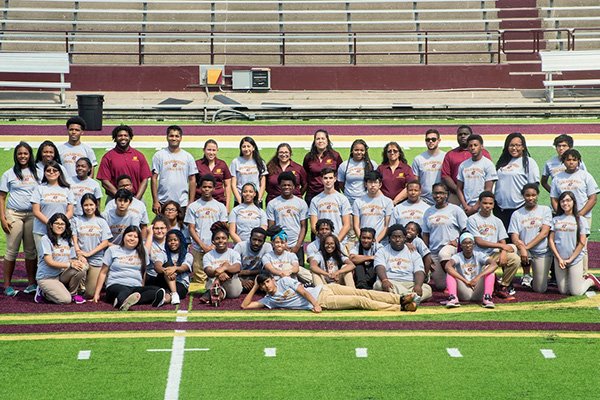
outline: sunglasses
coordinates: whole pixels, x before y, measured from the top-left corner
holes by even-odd
[[[435,142],[439,139],[435,138],[427,138],[426,137],[425,142]]]

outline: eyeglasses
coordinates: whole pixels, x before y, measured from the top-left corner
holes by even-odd
[[[388,154],[399,153],[399,150],[395,149],[388,149],[387,152]]]
[[[427,138],[426,137],[425,142],[435,142],[439,139],[435,138]]]
[[[512,148],[519,148],[524,146],[521,144],[509,144],[509,146],[507,147]]]

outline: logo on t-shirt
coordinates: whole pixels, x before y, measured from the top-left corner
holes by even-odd
[[[138,157],[137,156],[133,156],[132,159],[132,161],[137,161],[135,162],[139,161]]]

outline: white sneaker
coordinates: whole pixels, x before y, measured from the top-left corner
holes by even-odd
[[[180,298],[177,292],[172,292],[171,295],[171,304],[173,305],[180,304]]]
[[[521,286],[531,288],[532,283],[533,279],[530,275],[526,274],[524,274],[521,279]]]

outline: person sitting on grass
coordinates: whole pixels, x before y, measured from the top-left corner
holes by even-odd
[[[449,298],[446,304],[446,308],[453,308],[460,307],[459,300],[466,301],[476,301],[483,298],[482,307],[489,308],[496,307],[492,301],[492,295],[495,283],[495,276],[494,272],[498,266],[493,258],[482,252],[474,251],[475,239],[471,233],[465,232],[460,236],[459,241],[462,251],[452,256],[446,265],[447,277],[447,287],[449,294]]]
[[[310,268],[312,272],[313,282],[314,286],[318,286],[331,283],[336,283],[351,287],[355,287],[352,271],[355,269],[355,265],[351,262],[349,258],[342,254],[339,241],[335,235],[330,234],[321,239],[321,244],[319,252],[311,259]]]
[[[405,245],[406,237],[406,228],[398,223],[388,228],[387,233],[389,244],[378,251],[375,256],[374,263],[378,279],[373,286],[375,290],[394,293],[401,295],[409,294],[414,292],[419,296],[421,301],[431,298],[432,294],[432,290],[430,286],[424,282],[425,277],[423,261],[420,256],[416,251],[412,251]]]
[[[306,249],[307,262],[310,263],[311,259],[319,252],[321,239],[329,234],[333,233],[334,229],[334,223],[330,220],[325,218],[323,219],[319,219],[316,224],[316,238],[306,246],[308,247]]]
[[[119,245],[110,246],[105,252],[102,267],[97,282],[93,300],[96,304],[100,299],[102,289],[106,281],[105,301],[122,311],[126,311],[136,304],[150,304],[154,307],[159,307],[171,301],[170,295],[163,289],[156,286],[143,286],[143,277],[149,260],[144,245],[139,227],[131,225],[123,231],[122,240]]]
[[[388,311],[416,311],[417,306],[414,300],[414,294],[401,295],[370,290],[358,289],[340,285],[332,284],[309,288],[305,288],[301,283],[289,277],[284,277],[277,280],[270,274],[265,272],[257,276],[255,285],[242,302],[241,308],[247,310],[268,308],[273,309],[289,309],[310,310],[315,313],[319,313],[324,309],[333,310],[356,309]],[[259,288],[266,293],[265,297],[257,301],[253,301],[254,296]]]
[[[425,276],[426,276],[426,283],[430,276],[432,268],[433,262],[429,249],[425,243],[422,239],[422,231],[421,226],[416,222],[412,221],[405,224],[406,234],[406,241],[405,243],[409,250],[413,250],[417,252],[423,260]]]
[[[61,213],[56,213],[49,218],[47,224],[47,234],[42,237],[40,245],[41,249],[36,277],[38,285],[34,299],[37,304],[43,302],[44,298],[53,303],[60,304],[68,304],[72,302],[79,304],[85,303],[85,299],[76,292],[86,276],[87,265],[79,260],[78,261],[72,239],[71,225],[66,215]]]
[[[267,231],[261,227],[256,227],[251,231],[249,240],[240,242],[235,245],[234,250],[240,254],[241,260],[241,269],[239,275],[244,289],[247,293],[254,285],[256,276],[263,270],[262,257],[267,253],[272,251],[272,246],[270,243],[266,243]]]
[[[110,208],[106,207],[102,214],[102,216],[109,225],[112,235],[111,244],[121,244],[123,232],[128,226],[137,226],[141,228],[142,237],[146,237],[147,226],[143,222],[141,214],[132,212],[131,208],[133,197],[133,193],[126,189],[118,189],[114,197],[115,208]]]
[[[355,278],[356,288],[372,290],[377,276],[373,263],[377,251],[383,247],[380,243],[377,243],[375,239],[376,233],[375,229],[369,227],[365,227],[360,229],[359,241],[351,251],[349,258],[355,265]]]
[[[204,271],[208,278],[205,287],[207,291],[201,301],[205,302],[210,299],[210,289],[217,280],[221,287],[225,290],[226,298],[235,298],[239,297],[243,289],[241,281],[238,275],[241,268],[241,259],[239,253],[228,247],[227,242],[229,238],[229,230],[226,222],[220,221],[216,221],[210,228],[213,249],[206,253],[203,257],[202,263]]]
[[[171,305],[180,304],[181,300],[187,296],[190,282],[189,277],[192,270],[193,262],[193,257],[187,250],[187,243],[183,233],[177,229],[171,229],[166,235],[164,252],[159,253],[154,263],[155,276],[146,275],[145,284],[157,286],[169,291],[171,298]]]
[[[288,250],[287,239],[287,235],[285,231],[276,225],[269,228],[268,234],[271,238],[272,251],[265,254],[262,259],[263,268],[278,279],[281,277],[291,277],[295,279],[301,280],[306,283],[312,283],[312,278],[311,274],[307,269],[299,267],[298,259],[295,254]]]

